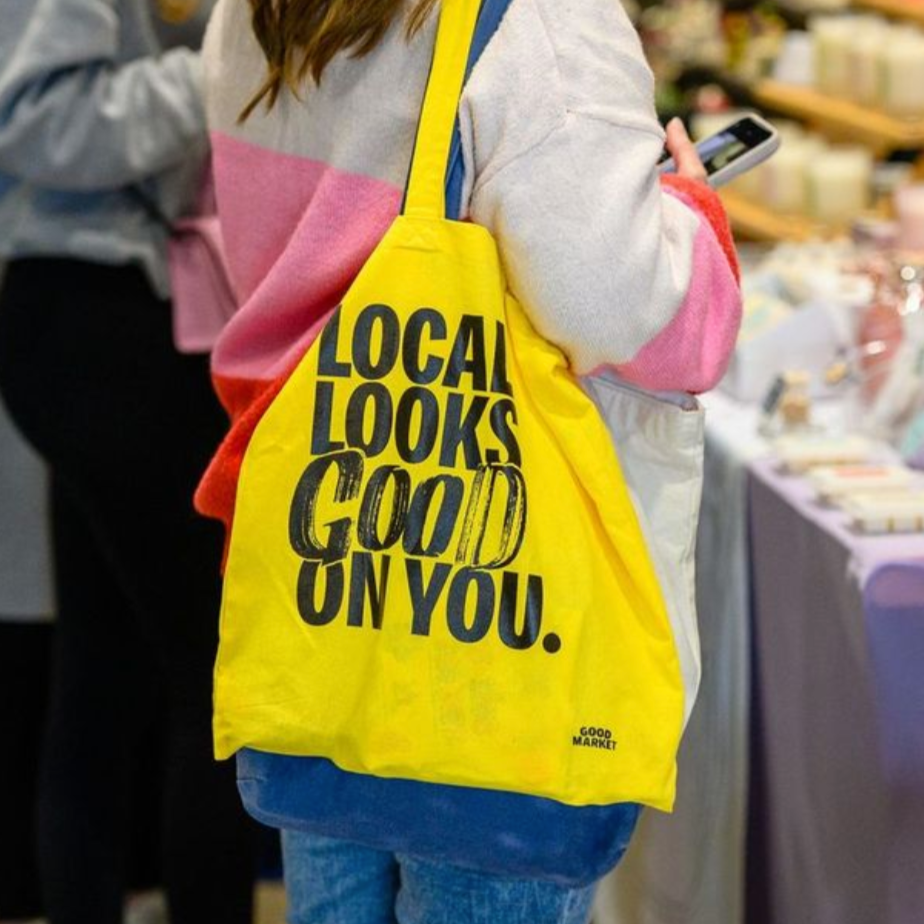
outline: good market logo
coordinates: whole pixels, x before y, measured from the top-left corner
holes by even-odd
[[[617,744],[610,729],[602,727],[591,727],[585,726],[580,729],[579,733],[573,736],[573,747],[592,748],[610,751],[615,751]]]
[[[525,651],[540,643],[552,655],[563,645],[556,633],[542,634],[544,589],[542,576],[512,570],[526,534],[528,512],[527,491],[517,433],[517,407],[508,374],[504,323],[464,314],[452,331],[441,312],[426,307],[415,310],[403,324],[391,306],[376,304],[365,307],[357,317],[349,344],[340,343],[341,312],[334,315],[320,336],[312,438],[312,460],[299,479],[290,508],[289,535],[291,547],[302,559],[296,595],[299,615],[309,626],[324,627],[344,616],[349,626],[382,628],[393,558],[401,557],[412,607],[409,631],[416,636],[429,637],[435,616],[445,621],[452,638],[466,645],[483,641],[493,629],[508,648]],[[411,385],[398,396],[382,381],[400,365]],[[322,524],[318,522],[321,503],[342,509],[344,516]],[[391,446],[404,465],[369,463]],[[416,466],[433,459],[444,473],[422,478]]]

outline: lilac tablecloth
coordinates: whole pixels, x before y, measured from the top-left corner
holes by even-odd
[[[873,568],[884,562],[924,556],[924,536],[864,537],[852,532],[844,514],[818,505],[805,479],[780,474],[769,460],[750,464],[749,491],[755,680],[751,790],[752,819],[748,879],[748,924],[890,924],[887,904],[888,792],[879,753],[877,717],[861,594],[862,584]]]
[[[770,464],[753,461],[767,456],[769,445],[756,434],[758,410],[717,393],[707,395],[706,476],[697,558],[697,593],[704,668],[700,695],[679,755],[679,789],[674,816],[647,811],[625,860],[599,891],[594,924],[760,924],[767,921],[766,898],[773,897],[772,924],[895,924],[883,916],[885,855],[876,852],[887,836],[883,784],[876,762],[876,729],[861,600],[862,582],[876,563],[924,554],[924,537],[861,538],[851,533],[841,514],[817,507],[805,480],[777,475]],[[759,620],[758,683],[771,693],[767,716],[750,718],[751,621]],[[745,883],[745,833],[749,787],[758,820]],[[748,557],[748,527],[761,550],[754,575]],[[823,423],[839,420],[842,415],[836,406],[817,408]],[[748,750],[749,736],[759,750],[752,764]],[[748,520],[749,495],[759,512]],[[767,741],[761,734],[761,721],[770,722]],[[827,761],[828,738],[833,738],[834,756]],[[808,690],[814,701],[802,702]]]

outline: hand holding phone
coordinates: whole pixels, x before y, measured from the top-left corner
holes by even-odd
[[[749,113],[731,125],[698,143],[695,148],[706,171],[706,182],[714,188],[722,185],[771,156],[779,148],[780,136],[770,123],[754,113]],[[670,152],[665,151],[659,166],[660,172],[676,172],[676,166]]]

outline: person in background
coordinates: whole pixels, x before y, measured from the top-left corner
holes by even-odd
[[[0,856],[0,924],[45,920],[37,863],[36,823],[39,767],[48,700],[55,611],[53,587],[49,482],[46,467],[17,431],[0,400],[0,626],[0,739],[4,744],[4,758],[0,763],[0,817],[3,821]],[[160,759],[152,761],[150,752],[138,755],[135,773],[138,784],[132,821],[131,857],[128,868],[132,891],[123,924],[142,924],[161,908],[164,900],[159,888],[157,801]]]
[[[462,214],[490,229],[499,243],[510,286],[540,333],[563,349],[576,374],[611,366],[626,380],[650,388],[703,392],[721,378],[735,341],[741,313],[737,263],[725,214],[679,121],[668,126],[667,145],[679,167],[678,176],[661,179],[656,166],[666,140],[654,110],[653,80],[636,34],[617,0],[514,0],[467,83],[459,106],[466,176]],[[240,307],[215,346],[213,380],[234,424],[196,494],[199,510],[230,525],[241,458],[261,416],[400,210],[435,34],[435,0],[288,0],[219,0],[205,41],[206,91],[220,220]],[[577,924],[586,920],[593,890],[498,878],[298,832],[283,832],[290,924]]]
[[[159,799],[161,868],[172,924],[247,924],[253,919],[254,830],[237,799],[233,767],[214,763],[210,749],[211,676],[217,640],[221,535],[192,511],[192,489],[227,423],[209,385],[207,357],[178,355],[173,346],[165,247],[171,221],[192,201],[207,150],[199,56],[183,44],[202,34],[209,5],[179,0],[159,6],[140,0],[3,0],[0,62],[0,255],[9,260],[0,298],[0,388],[13,420],[51,468],[57,612],[47,739],[39,787],[39,857],[46,912],[52,924],[121,924],[130,856],[132,804]],[[159,768],[158,786],[152,792],[137,792],[139,759]]]

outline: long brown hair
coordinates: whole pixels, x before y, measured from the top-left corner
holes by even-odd
[[[361,57],[373,50],[405,5],[406,0],[249,0],[252,11],[252,28],[267,60],[267,75],[263,84],[241,114],[241,122],[264,100],[268,109],[272,108],[285,86],[294,91],[310,76],[318,84],[327,65],[340,51],[351,50],[353,57]],[[410,38],[422,26],[437,0],[417,0],[410,8],[407,20],[407,33]]]

